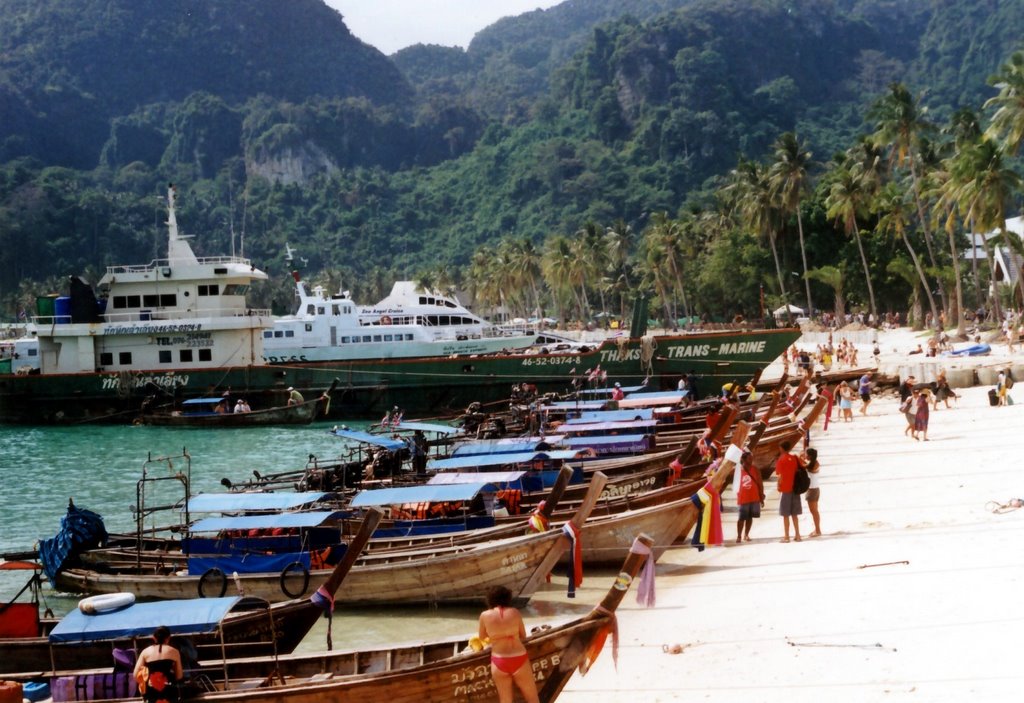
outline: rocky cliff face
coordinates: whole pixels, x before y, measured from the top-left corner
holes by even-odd
[[[332,159],[329,154],[312,141],[307,141],[299,145],[286,147],[275,151],[262,151],[246,159],[246,171],[251,176],[258,176],[273,182],[286,185],[306,183],[310,178],[322,174],[332,174],[339,171],[339,167]]]

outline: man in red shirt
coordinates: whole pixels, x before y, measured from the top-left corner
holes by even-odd
[[[799,516],[802,512],[801,495],[793,492],[795,474],[800,465],[800,461],[798,457],[790,453],[792,445],[789,441],[785,441],[780,445],[782,451],[776,463],[775,473],[778,478],[777,487],[780,494],[780,504],[779,511],[784,523],[784,536],[781,541],[785,543],[790,542],[790,517],[792,520],[795,536],[795,541],[801,541],[799,526]]]

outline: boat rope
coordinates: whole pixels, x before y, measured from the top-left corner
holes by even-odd
[[[989,501],[985,506],[986,509],[995,514],[1002,514],[1011,512],[1024,506],[1024,499],[1018,498],[1014,498],[1004,504],[1002,504],[996,501]]]
[[[888,647],[880,643],[858,644],[810,642],[795,642],[787,638],[787,645],[794,647],[808,647],[831,648],[848,648],[871,649],[881,649],[886,651],[897,652],[897,648],[893,647]]]

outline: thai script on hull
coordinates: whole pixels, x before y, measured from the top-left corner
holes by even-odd
[[[149,385],[153,385],[163,388],[169,388],[184,387],[188,385],[189,379],[188,374],[180,375],[172,372],[161,374],[132,374],[124,378],[130,388],[135,389]],[[111,374],[102,376],[101,385],[102,390],[120,390],[122,386],[122,374]]]
[[[153,324],[131,325],[107,325],[102,328],[102,334],[106,335],[129,334],[169,334],[178,333],[197,332],[202,329],[202,323],[181,323],[179,324]]]

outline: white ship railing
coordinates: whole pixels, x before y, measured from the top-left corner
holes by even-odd
[[[126,273],[144,273],[152,271],[158,268],[171,267],[178,265],[194,265],[192,261],[163,259],[156,259],[145,265],[109,266],[105,269],[109,274]],[[252,267],[251,260],[246,258],[231,256],[218,256],[214,257],[197,257],[196,263],[205,265],[226,264],[238,264]]]

